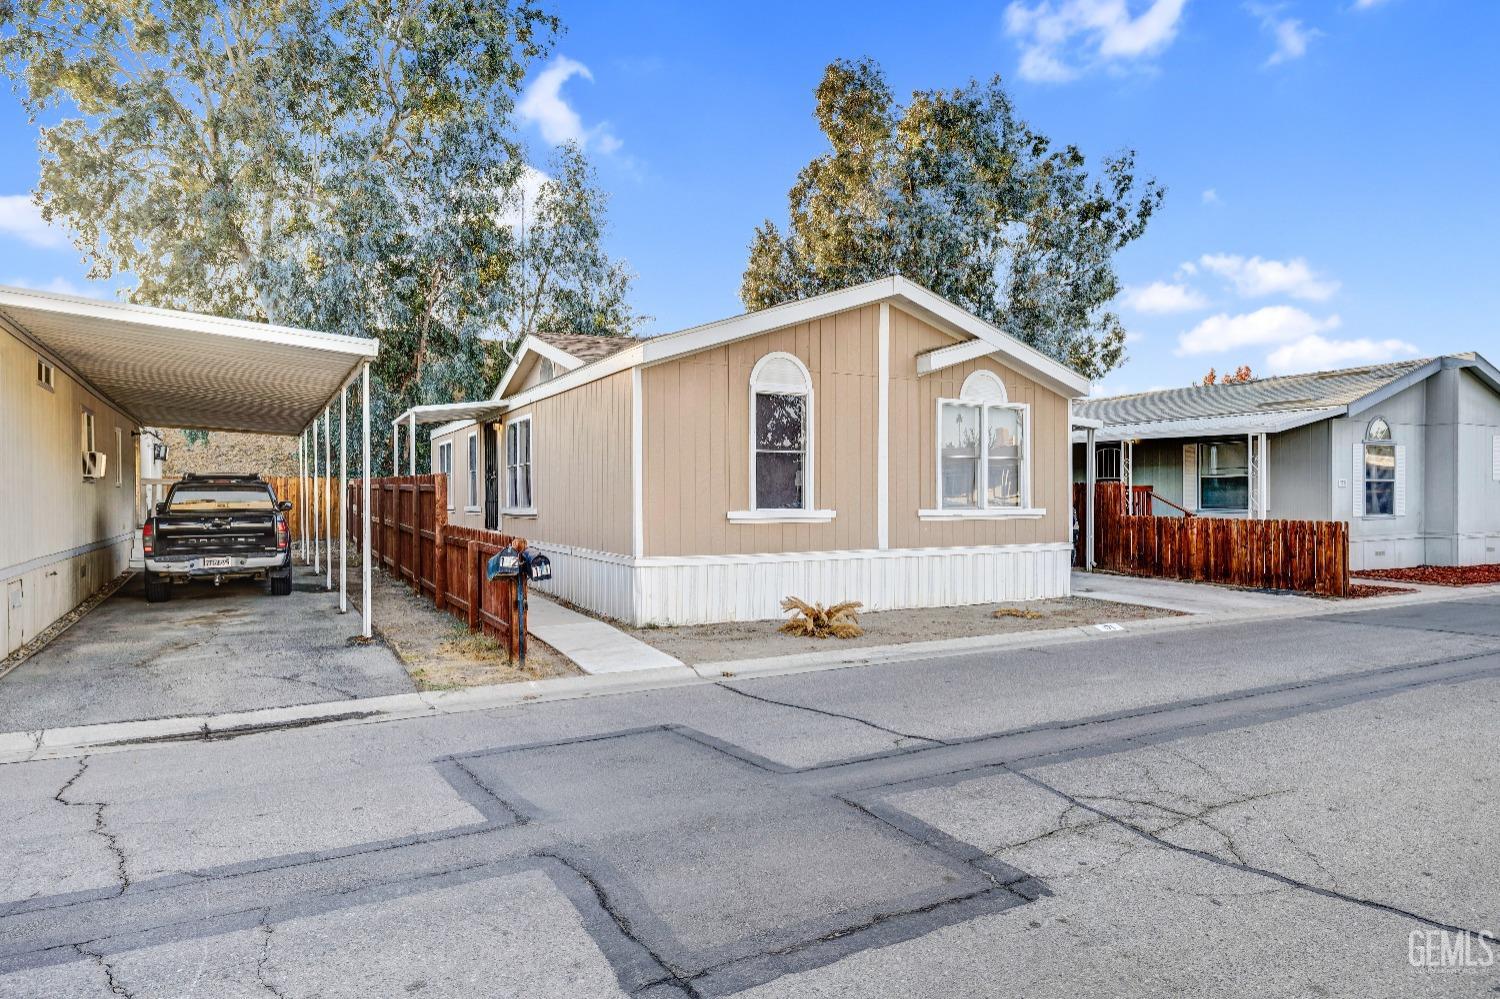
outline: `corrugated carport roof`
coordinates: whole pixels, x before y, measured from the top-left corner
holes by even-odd
[[[365,362],[377,356],[378,341],[218,317],[0,286],[0,316],[13,330],[64,365],[74,375],[142,425],[294,435],[306,428]]]

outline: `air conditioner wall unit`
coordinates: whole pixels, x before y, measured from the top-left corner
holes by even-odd
[[[87,451],[82,453],[83,479],[88,480],[102,479],[105,475],[107,460],[106,453],[97,451]]]

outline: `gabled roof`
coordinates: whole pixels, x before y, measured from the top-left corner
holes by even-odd
[[[1359,367],[1264,378],[1242,383],[1191,386],[1085,400],[1074,405],[1078,415],[1099,420],[1104,425],[1098,439],[1148,438],[1258,432],[1277,433],[1335,416],[1357,413],[1447,367],[1468,368],[1500,392],[1500,372],[1474,352]]]
[[[642,339],[603,340],[611,346],[624,344],[609,354],[587,362],[548,381],[511,396],[505,395],[520,369],[521,351],[501,380],[492,398],[492,409],[474,415],[476,419],[494,419],[508,409],[526,405],[630,368],[651,365],[776,330],[873,304],[892,302],[954,336],[957,342],[969,337],[973,342],[960,344],[962,356],[996,355],[1018,371],[1066,397],[1076,399],[1087,395],[1090,383],[1084,376],[925,288],[902,277],[891,277],[670,333]],[[566,351],[534,335],[523,341],[523,350],[533,350],[546,356],[566,355]],[[416,407],[397,419],[412,417],[420,423],[453,419],[449,414],[429,419],[426,407]]]

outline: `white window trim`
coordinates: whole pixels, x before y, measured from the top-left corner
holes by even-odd
[[[38,375],[36,382],[38,386],[49,391],[55,392],[55,367],[52,362],[38,354],[36,358]]]
[[[1203,506],[1202,498],[1203,493],[1202,486],[1203,478],[1238,478],[1242,476],[1221,476],[1205,474],[1206,464],[1201,449],[1223,443],[1238,443],[1238,440],[1226,441],[1222,439],[1195,442],[1193,446],[1197,451],[1198,455],[1196,463],[1197,481],[1197,503],[1193,510],[1211,516],[1236,515],[1240,514],[1249,515],[1250,506],[1236,507]],[[1244,477],[1247,483],[1247,497],[1253,484],[1250,469],[1249,445],[1247,441],[1247,469]]]
[[[815,471],[815,393],[811,374],[804,362],[794,354],[774,350],[762,356],[755,364],[749,380],[747,402],[748,424],[748,509],[728,512],[727,516],[730,523],[824,523],[836,518],[836,511],[816,508],[814,495]],[[771,508],[763,510],[758,507],[756,492],[757,443],[756,438],[756,395],[763,393],[801,395],[805,398],[804,420],[803,506],[799,508]],[[771,360],[789,360],[801,371],[804,381],[802,386],[760,385],[761,373]]]
[[[918,509],[918,517],[922,520],[979,520],[1036,519],[1046,515],[1046,508],[1033,507],[1032,426],[1030,404],[1009,402],[1002,379],[990,371],[976,371],[966,378],[958,398],[940,398],[936,400],[934,431],[934,495],[939,507],[932,509]],[[975,508],[942,508],[943,486],[942,461],[942,412],[945,405],[977,406],[980,410],[979,498],[982,506]],[[1022,433],[1021,502],[1018,507],[989,507],[982,504],[987,503],[989,462],[987,457],[986,413],[989,408],[1002,408],[1018,411],[1021,416]],[[984,397],[970,391],[981,379],[999,387],[999,400]]]
[[[94,412],[86,407],[80,407],[80,427],[83,452],[92,452],[97,451],[97,422]]]
[[[504,472],[504,478],[500,485],[504,502],[501,507],[501,513],[510,516],[536,516],[538,512],[536,504],[535,453],[535,432],[532,414],[528,414],[504,422],[500,443],[502,460],[500,466]],[[528,425],[528,463],[531,479],[531,505],[524,507],[514,506],[514,497],[510,495],[510,467],[508,439],[511,426],[518,426],[524,423]]]
[[[1397,478],[1401,475],[1399,447],[1393,426],[1384,417],[1378,415],[1367,421],[1360,445],[1359,475],[1354,486],[1359,490],[1361,501],[1360,520],[1387,521],[1396,520],[1400,516],[1396,511]],[[1368,478],[1368,449],[1373,446],[1390,447],[1393,452],[1393,461],[1397,463],[1393,471],[1395,478],[1389,480],[1392,484],[1392,513],[1372,513],[1367,502],[1367,490],[1369,481],[1381,481]],[[1370,434],[1376,422],[1384,424],[1390,436],[1386,438],[1372,438]]]
[[[437,448],[437,471],[446,475],[446,509],[450,512],[455,511],[455,493],[453,467],[453,440],[439,442]],[[443,458],[445,452],[447,456],[446,467]]]
[[[124,448],[122,428],[117,426],[114,430],[115,442],[115,452],[114,459],[116,463],[116,469],[115,486],[121,489],[123,485],[123,452]]]
[[[483,511],[478,502],[478,486],[481,476],[480,461],[477,430],[471,432],[467,435],[466,458],[466,487],[468,491],[467,502],[464,508],[465,513],[478,513]]]

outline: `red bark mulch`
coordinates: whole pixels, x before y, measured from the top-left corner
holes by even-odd
[[[1356,583],[1351,583],[1345,597],[1352,598],[1365,598],[1417,592],[1413,589],[1405,587],[1382,586]]]
[[[1456,566],[1422,566],[1411,568],[1361,571],[1351,574],[1357,577],[1447,586],[1462,586],[1500,583],[1500,562],[1480,565]]]

